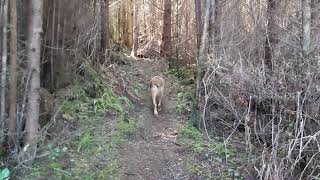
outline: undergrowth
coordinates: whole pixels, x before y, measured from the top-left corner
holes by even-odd
[[[168,70],[165,74],[170,75],[172,75],[178,78],[181,85],[187,85],[194,84],[195,82],[195,71],[193,69],[186,67],[182,67],[178,68],[173,68]]]
[[[233,161],[236,157],[236,151],[229,142],[221,141],[214,139],[210,140],[206,139],[201,131],[200,131],[190,123],[188,122],[181,128],[179,133],[178,142],[187,147],[191,150],[191,153],[186,154],[185,162],[187,171],[192,174],[196,176],[200,176],[209,179],[213,179],[219,175],[219,178],[229,178],[233,177],[236,179],[241,179],[237,166]],[[209,168],[213,167],[212,163],[222,169],[216,172],[215,172]],[[222,168],[224,166],[221,164],[229,164],[229,166]],[[199,164],[201,161],[201,165]]]
[[[137,124],[135,120],[129,117],[129,110],[134,106],[127,97],[115,94],[102,77],[91,67],[87,67],[81,70],[81,75],[76,84],[63,91],[58,99],[61,103],[59,110],[60,118],[72,124],[76,124],[77,129],[73,132],[70,132],[74,138],[68,138],[71,140],[61,143],[50,143],[45,147],[41,147],[42,151],[48,153],[47,157],[35,162],[31,169],[24,171],[24,179],[32,179],[44,177],[47,179],[119,179],[118,146],[127,141],[127,139],[134,134],[137,128]]]
[[[171,77],[173,80],[172,84],[174,89],[176,90],[177,97],[176,98],[176,112],[180,114],[189,113],[191,112],[192,103],[194,100],[194,91],[195,73],[193,69],[186,67],[179,67],[181,68],[176,68],[170,69],[164,73],[166,74],[166,75]]]

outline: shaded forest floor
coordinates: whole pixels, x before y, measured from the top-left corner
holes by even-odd
[[[147,59],[136,59],[127,56],[121,65],[110,66],[108,70],[113,69],[114,73],[108,73],[107,69],[98,72],[88,66],[85,70],[78,72],[81,76],[76,84],[57,92],[57,104],[61,104],[56,108],[57,114],[46,135],[48,140],[44,140],[39,156],[33,166],[25,168],[16,175],[17,179],[122,179],[126,180],[155,179],[242,179],[246,171],[241,164],[242,154],[237,152],[237,147],[223,142],[218,139],[209,142],[202,133],[192,126],[188,121],[192,99],[194,77],[192,71],[186,68],[169,70],[166,62]],[[148,86],[149,79],[156,75],[163,75],[167,81],[164,105],[157,119],[153,114]]]
[[[136,104],[132,113],[133,118],[137,120],[139,129],[138,132],[139,136],[135,139],[123,145],[120,151],[120,160],[122,167],[122,172],[121,179],[173,179],[177,178],[180,179],[186,176],[183,164],[183,154],[179,152],[183,151],[183,147],[176,142],[179,131],[187,119],[187,115],[178,115],[175,108],[176,104],[177,94],[172,84],[173,83],[170,78],[166,77],[166,96],[164,101],[163,108],[157,118],[152,114],[152,105],[148,88],[148,81],[152,76],[159,75],[164,76],[163,74],[166,70],[166,63],[161,61],[149,61],[140,59],[131,61],[132,65],[128,67],[128,71],[131,77],[135,77],[130,81],[144,85],[141,97],[141,103]]]

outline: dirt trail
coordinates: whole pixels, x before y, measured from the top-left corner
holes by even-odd
[[[166,77],[166,97],[164,101],[163,109],[159,113],[159,117],[157,118],[152,114],[150,97],[148,89],[148,80],[155,75],[163,75],[162,72],[166,70],[166,63],[162,61],[151,61],[143,59],[139,59],[135,60],[132,60],[129,65],[123,67],[128,77],[130,77],[131,83],[139,83],[143,85],[143,95],[140,103],[136,104],[132,115],[138,122],[140,128],[137,137],[121,147],[120,153],[121,173],[122,171],[121,179],[126,180],[139,180],[144,179],[148,180],[159,179],[186,179],[183,168],[183,161],[180,153],[178,152],[182,150],[182,147],[175,143],[178,133],[179,128],[183,123],[183,117],[179,117],[175,112],[175,100],[176,96],[171,86],[170,80]]]

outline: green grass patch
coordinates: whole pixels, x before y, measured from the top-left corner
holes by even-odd
[[[190,123],[187,123],[180,131],[180,141],[184,144],[192,148],[196,153],[200,153],[204,151],[204,140],[202,132],[201,132],[195,127]]]
[[[218,155],[223,158],[231,158],[235,156],[235,150],[231,147],[229,143],[225,142],[217,142],[211,141],[208,146],[208,149],[209,153],[213,153]]]
[[[165,72],[165,74],[170,75],[172,75],[178,78],[180,83],[183,85],[187,85],[194,84],[195,82],[195,73],[196,73],[193,69],[186,67],[182,67],[178,68],[174,68],[170,69],[169,70]]]
[[[131,88],[130,86],[130,91],[133,92],[134,96],[139,97],[137,98],[142,98],[143,92],[143,85],[139,83],[135,83]]]
[[[118,123],[117,128],[118,132],[122,135],[133,135],[135,131],[136,133],[137,128],[137,124],[135,120],[129,119],[125,121],[124,120]]]
[[[190,146],[196,153],[200,153],[206,150],[207,154],[214,154],[219,156],[222,158],[231,158],[235,156],[235,151],[228,142],[218,142],[214,140],[210,141],[209,140],[206,144],[205,142],[203,133],[200,131],[190,123],[186,123],[186,124],[180,131],[180,141],[184,144]]]
[[[89,151],[94,145],[94,138],[92,132],[88,131],[89,132],[84,132],[79,138],[78,142],[77,143],[77,152],[89,152]]]
[[[186,113],[190,113],[192,108],[192,106],[194,99],[194,86],[193,86],[195,79],[195,73],[193,69],[186,67],[182,67],[180,68],[176,68],[170,69],[163,74],[165,74],[172,77],[172,86],[176,93],[176,100],[175,104],[176,106],[175,111],[180,114]]]
[[[109,145],[110,147],[114,148],[121,144],[126,142],[126,139],[130,136],[134,135],[134,134],[138,128],[136,121],[131,119],[124,119],[117,124],[116,129],[116,133],[111,137],[111,141]]]
[[[191,112],[192,105],[193,99],[193,92],[189,90],[185,90],[187,91],[180,91],[177,93],[176,106],[176,112],[182,114],[180,113]]]
[[[203,136],[201,132],[195,127],[190,123],[188,123],[181,129],[181,133],[180,133],[183,137],[190,138],[196,140],[204,139],[203,138]]]
[[[198,177],[206,178],[207,179],[212,179],[210,170],[205,167],[204,167],[197,163],[193,162],[193,160],[191,159],[189,160],[187,160],[186,165],[186,169],[189,173],[197,176]]]
[[[126,108],[131,108],[133,105],[131,101],[126,97],[124,96],[119,96],[121,97],[114,95],[114,93],[109,89],[107,89],[103,94],[102,96],[95,99],[93,99],[93,111],[96,113],[100,113],[104,112],[108,110],[115,111],[122,114],[124,113]]]
[[[110,163],[101,170],[95,175],[97,177],[93,179],[105,179],[116,180],[120,179],[119,173],[119,169],[120,167],[117,161],[113,161]]]
[[[236,152],[229,142],[219,142],[215,140],[206,140],[202,132],[200,131],[189,122],[184,125],[180,130],[178,141],[185,146],[190,148],[193,151],[184,157],[184,162],[186,166],[186,170],[197,177],[202,177],[206,179],[228,179],[234,177],[237,179],[241,179],[236,167],[238,166],[234,162],[236,156]],[[228,162],[229,167],[219,166],[224,160]],[[221,168],[221,170],[217,169],[213,170],[209,168],[216,165]],[[198,159],[198,157],[203,157],[208,160],[203,160],[202,158]]]

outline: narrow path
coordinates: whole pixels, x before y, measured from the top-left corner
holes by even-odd
[[[175,143],[178,133],[179,128],[183,122],[183,118],[178,116],[175,112],[175,93],[171,89],[170,80],[165,77],[166,81],[166,97],[164,102],[163,109],[159,114],[157,119],[152,113],[150,95],[148,89],[148,82],[151,77],[157,75],[163,75],[162,73],[166,68],[165,62],[157,61],[150,61],[142,59],[134,60],[128,66],[123,69],[131,78],[132,83],[139,83],[143,85],[143,97],[140,104],[137,104],[132,115],[138,122],[140,128],[138,134],[137,138],[122,146],[120,152],[120,160],[122,171],[121,179],[126,180],[140,180],[144,179],[148,180],[157,179],[183,179],[184,174],[182,157],[179,153],[182,149],[182,147]]]

